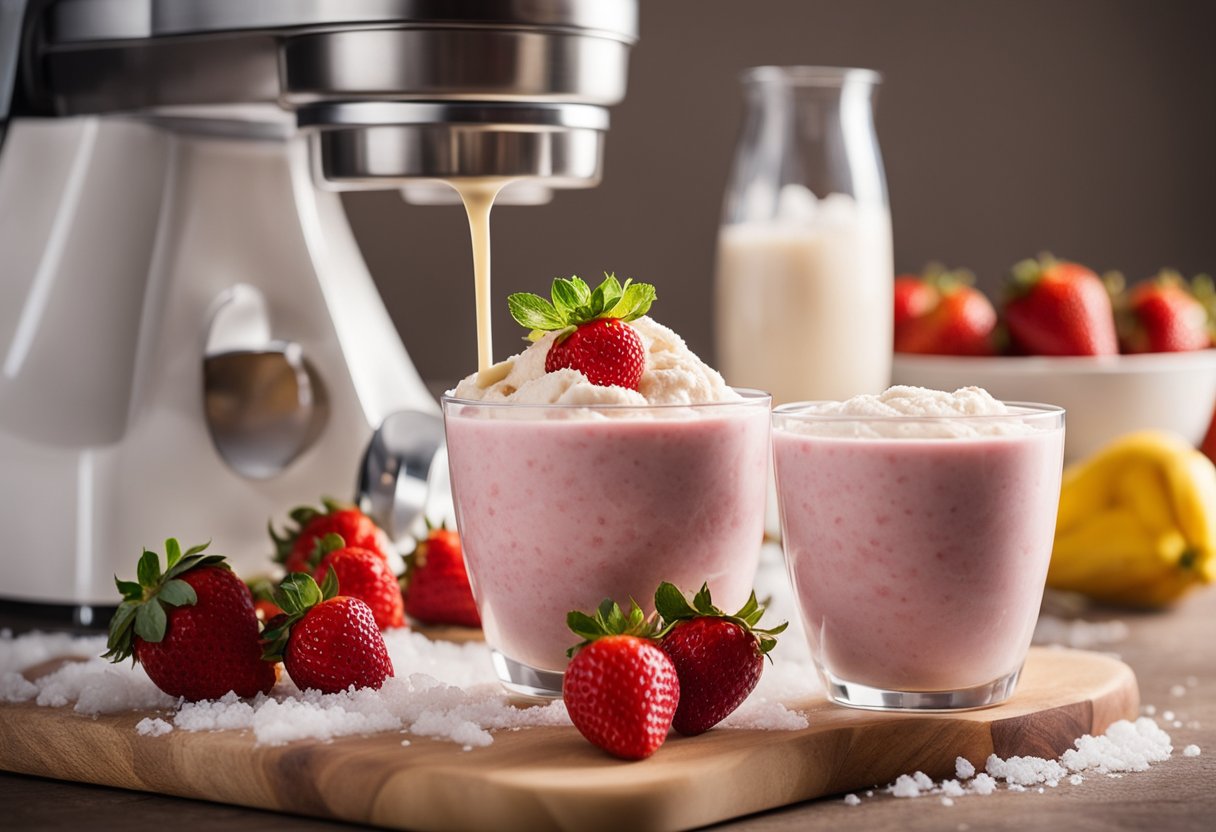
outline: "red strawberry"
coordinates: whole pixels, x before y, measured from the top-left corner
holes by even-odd
[[[990,301],[980,292],[968,284],[975,278],[964,270],[949,272],[938,269],[928,269],[920,285],[927,290],[928,306],[918,315],[900,320],[901,315],[925,298],[907,299],[912,290],[905,284],[904,312],[900,311],[897,279],[897,309],[895,331],[895,351],[905,353],[976,356],[994,353],[992,338],[997,322],[997,314]],[[906,276],[898,280],[917,280]]]
[[[353,686],[379,689],[394,671],[383,637],[367,604],[355,598],[337,595],[338,583],[332,569],[320,588],[309,575],[294,572],[285,578],[275,599],[284,612],[284,617],[273,622],[263,635],[265,646],[264,658],[269,661],[282,660],[293,681],[302,689],[315,689],[325,693],[341,692]]]
[[[584,638],[566,671],[563,682],[563,695],[571,720],[586,739],[614,756],[631,760],[643,759],[654,753],[666,739],[680,696],[680,683],[671,661],[650,637],[654,629],[635,602],[627,619],[616,603],[606,599],[594,617],[573,610],[568,617],[569,628]]]
[[[320,562],[314,573],[314,579],[322,582],[331,569],[335,572],[340,587],[345,594],[363,601],[371,608],[376,625],[382,630],[405,626],[402,594],[396,578],[381,555],[368,549],[346,546],[340,535],[328,534],[317,543]]]
[[[1004,310],[1006,323],[1014,346],[1024,354],[1057,356],[1080,355],[1112,355],[1117,353],[1117,340],[1111,301],[1103,282],[1092,270],[1075,263],[1054,260],[1048,255],[1037,260],[1026,260],[1014,266],[1011,290]]]
[[[162,574],[158,554],[145,550],[138,562],[136,582],[115,580],[123,599],[110,623],[107,657],[116,663],[130,656],[143,666],[151,680],[165,693],[193,701],[218,698],[232,691],[243,697],[269,692],[276,680],[275,667],[261,659],[257,620],[249,590],[218,555],[202,555],[207,543],[182,552],[176,538],[165,541],[167,570]]]
[[[313,572],[318,562],[315,558],[317,542],[327,534],[339,534],[350,546],[372,550],[388,560],[384,548],[384,539],[375,523],[356,507],[341,504],[326,497],[323,501],[324,512],[310,507],[297,507],[288,514],[296,525],[279,534],[271,523],[267,527],[276,549],[274,560],[284,566],[288,572]]]
[[[581,372],[593,385],[616,386],[637,390],[645,367],[645,351],[639,334],[626,323],[645,315],[656,298],[654,286],[626,280],[623,285],[612,275],[606,274],[603,282],[593,290],[578,276],[554,279],[551,290],[552,303],[530,292],[509,295],[508,304],[515,320],[531,330],[529,339],[537,340],[547,332],[558,332],[546,356],[545,369],[547,373],[567,368]]]
[[[439,528],[429,530],[427,538],[419,542],[413,553],[406,557],[407,570],[403,579],[405,598],[405,612],[416,621],[434,625],[453,625],[481,628],[481,620],[472,593],[463,557],[459,535],[455,531]]]
[[[786,622],[764,631],[755,627],[764,613],[753,592],[744,607],[733,615],[728,615],[712,604],[708,586],[704,584],[690,605],[681,591],[665,581],[656,592],[655,605],[665,624],[660,645],[673,662],[680,680],[681,697],[673,722],[675,729],[686,736],[699,734],[713,727],[734,711],[754,689],[762,674],[765,657],[776,644],[775,636],[787,628]]]
[[[937,287],[920,275],[905,274],[896,277],[894,283],[894,322],[897,333],[902,324],[926,314],[938,303]]]
[[[1164,270],[1151,280],[1137,285],[1129,292],[1120,312],[1120,335],[1124,351],[1131,353],[1156,352],[1178,352],[1205,349],[1211,345],[1207,310],[1178,273]]]

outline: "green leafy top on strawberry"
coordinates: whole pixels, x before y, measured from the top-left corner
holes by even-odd
[[[203,555],[210,542],[189,548],[184,553],[175,537],[165,540],[166,570],[162,573],[158,554],[145,548],[137,564],[137,581],[122,581],[115,576],[115,583],[123,598],[110,623],[107,651],[102,657],[118,663],[134,653],[134,635],[147,642],[158,643],[164,639],[167,628],[166,605],[177,607],[195,605],[198,599],[194,588],[180,577],[189,571],[203,566],[219,566],[229,568],[222,555]]]
[[[690,605],[683,593],[671,583],[663,582],[655,593],[655,607],[663,623],[659,637],[667,634],[681,621],[704,617],[723,618],[736,624],[757,637],[761,653],[766,655],[777,645],[775,636],[785,631],[788,626],[788,621],[771,628],[761,629],[756,626],[764,615],[766,609],[758,603],[754,590],[741,610],[732,615],[713,605],[708,585],[703,584]]]
[[[320,516],[336,513],[354,507],[339,502],[329,497],[322,497],[323,511],[311,506],[299,506],[291,510],[288,516],[296,524],[295,528],[286,527],[281,534],[276,531],[272,520],[267,523],[267,530],[275,545],[274,560],[279,563],[285,563],[291,554],[297,539],[310,522]]]
[[[274,601],[283,612],[283,616],[277,616],[269,622],[262,636],[264,646],[262,659],[269,661],[281,661],[288,643],[292,626],[309,612],[313,607],[338,595],[339,588],[337,575],[331,568],[320,585],[307,573],[297,572],[290,574],[283,580],[275,594]]]
[[[603,281],[593,290],[580,277],[556,278],[552,281],[551,294],[552,302],[532,293],[514,293],[507,298],[512,318],[531,331],[527,338],[532,341],[539,340],[546,332],[557,331],[559,342],[583,324],[602,319],[615,319],[628,322],[645,315],[657,298],[654,286],[644,283],[635,283],[629,278],[622,285],[614,275],[606,273]]]
[[[579,611],[570,611],[567,616],[567,624],[570,629],[584,640],[569,649],[566,655],[573,656],[576,651],[590,643],[606,636],[619,635],[628,635],[646,639],[656,639],[659,631],[658,622],[652,617],[647,617],[637,603],[631,599],[631,606],[628,614],[624,613],[618,604],[610,598],[606,598],[599,606],[594,617]]]

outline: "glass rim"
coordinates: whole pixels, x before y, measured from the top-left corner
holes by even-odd
[[[585,410],[616,412],[630,410],[649,410],[668,411],[676,409],[698,409],[724,407],[741,407],[754,406],[762,402],[771,403],[771,394],[754,388],[729,387],[743,398],[737,400],[689,403],[632,404],[626,403],[608,403],[586,404],[564,403],[525,403],[505,401],[489,401],[459,398],[446,393],[439,398],[445,412],[448,405],[454,405],[506,410],[522,410],[529,409],[559,412]]]
[[[745,69],[738,75],[742,83],[783,83],[793,86],[822,87],[837,87],[850,82],[868,83],[875,86],[882,84],[882,74],[876,70],[858,67],[840,67],[801,65],[764,65]]]
[[[1040,419],[1063,417],[1066,412],[1064,407],[1042,403],[1015,401],[1001,401],[1008,408],[1017,408],[1016,412],[997,414],[872,414],[864,415],[808,412],[810,408],[837,403],[830,401],[802,401],[783,404],[773,409],[774,422],[778,417],[817,422],[851,423],[897,423],[988,422],[1015,419],[1024,420],[1028,418]]]

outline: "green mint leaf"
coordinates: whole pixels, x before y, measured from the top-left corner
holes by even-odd
[[[588,305],[591,300],[591,291],[586,283],[575,275],[568,279],[562,278],[555,278],[551,287],[551,294],[554,308],[567,320],[571,320],[571,314],[580,307]]]
[[[513,319],[518,323],[531,330],[542,332],[562,328],[566,323],[564,317],[549,302],[537,295],[529,293],[515,293],[508,296],[508,306]]]
[[[166,561],[167,569],[171,569],[182,557],[182,552],[179,542],[174,538],[170,538],[165,541]]]
[[[141,556],[137,566],[137,575],[139,583],[145,587],[150,587],[155,585],[159,580],[161,576],[158,557],[156,553],[145,549]]]
[[[616,305],[603,313],[601,317],[619,319],[626,322],[634,320],[646,314],[657,299],[656,289],[650,284],[630,282],[624,289],[622,297]]]
[[[137,635],[146,642],[157,643],[163,640],[166,631],[167,623],[166,615],[163,607],[157,599],[151,599],[139,605],[135,617],[135,624],[134,628]]]
[[[172,579],[162,585],[157,595],[161,601],[172,606],[194,606],[197,602],[197,595],[193,587],[182,579]]]
[[[662,582],[656,591],[654,601],[655,607],[664,622],[670,622],[696,616],[696,612],[688,602],[685,596],[675,585],[668,582]]]
[[[613,308],[618,304],[624,293],[624,288],[616,278],[614,274],[605,273],[605,278],[593,292],[593,303],[597,294],[602,300],[596,313],[597,317],[605,311]]]

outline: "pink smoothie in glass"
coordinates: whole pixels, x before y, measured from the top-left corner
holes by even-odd
[[[597,408],[444,402],[453,496],[473,591],[480,610],[487,643],[510,659],[536,669],[561,672],[567,664],[566,650],[579,640],[565,625],[569,610],[592,611],[607,596],[626,607],[631,597],[649,611],[659,582],[669,581],[691,593],[707,580],[716,604],[732,611],[743,604],[751,591],[762,537],[769,446],[769,399],[766,395],[735,402],[679,407],[612,407],[606,417],[585,417]]]
[[[810,434],[784,429],[779,418],[772,438],[786,556],[813,654],[822,672],[838,680],[893,691],[954,691],[977,687],[1016,673],[1024,660],[1037,617],[1052,546],[1062,464],[1063,426],[1007,435],[930,438],[848,437]]]

